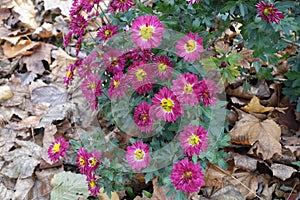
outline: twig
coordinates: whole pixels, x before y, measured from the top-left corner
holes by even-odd
[[[300,48],[300,44],[287,39],[283,37],[280,38],[280,39],[288,43],[289,44],[291,44],[296,46]]]
[[[295,183],[287,199],[289,200],[297,184],[298,183]]]

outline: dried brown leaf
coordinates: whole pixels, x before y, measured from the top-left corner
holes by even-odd
[[[43,25],[39,27],[34,31],[33,35],[36,36],[40,37],[41,38],[49,38],[55,36],[57,36],[59,34],[56,29],[53,25],[54,24],[46,23],[46,22],[42,24]]]
[[[26,66],[27,70],[33,72],[37,74],[44,74],[42,73],[46,70],[42,61],[46,61],[50,66],[51,62],[51,51],[53,48],[57,48],[54,45],[43,43],[42,42],[40,46],[35,49],[34,53],[30,55],[22,57],[20,61],[20,63],[21,65],[26,64]]]
[[[286,165],[274,163],[271,165],[271,169],[272,171],[274,176],[279,178],[284,181],[289,178],[291,177],[294,172],[297,172],[297,170],[292,167]]]
[[[15,191],[13,197],[14,200],[21,200],[28,199],[32,198],[29,196],[31,195],[30,192],[33,186],[34,186],[34,182],[33,178],[27,178],[25,179],[17,179],[17,182],[15,186]]]
[[[44,6],[46,11],[49,10],[55,9],[58,8],[60,9],[62,14],[65,16],[69,17],[69,11],[72,5],[72,1],[56,0],[44,0]]]
[[[12,2],[13,10],[20,15],[19,18],[19,19],[25,27],[32,29],[36,29],[38,26],[38,24],[36,20],[35,19],[36,15],[36,11],[34,7],[33,2],[30,0],[12,0]]]
[[[233,155],[235,167],[250,171],[252,171],[256,170],[257,166],[257,160],[247,156],[245,155],[235,154]]]
[[[2,85],[4,86],[0,86],[0,102],[2,102],[12,98],[14,95],[14,94],[11,89],[8,85]]]
[[[6,200],[7,199],[11,199],[11,198],[13,195],[13,190],[9,190],[3,183],[0,183],[0,199]]]
[[[264,160],[269,159],[276,153],[280,154],[282,149],[280,142],[281,130],[279,126],[272,120],[268,119],[263,121],[258,120],[257,118],[249,114],[243,114],[241,120],[238,121],[235,126],[230,132],[232,138],[232,142],[239,144],[252,145],[256,143],[257,154],[261,154]]]
[[[34,53],[33,49],[34,49],[41,45],[41,43],[39,42],[34,42],[30,40],[21,40],[15,45],[14,45],[6,41],[2,47],[4,52],[4,55],[8,57],[9,58],[13,58],[19,56],[30,55]]]

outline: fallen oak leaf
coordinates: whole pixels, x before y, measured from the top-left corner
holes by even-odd
[[[281,154],[282,148],[280,142],[281,132],[281,128],[273,120],[269,119],[262,121],[255,117],[249,114],[244,113],[241,118],[230,132],[231,137],[231,141],[234,143],[248,145],[255,145],[257,154],[261,154],[264,160],[272,158],[275,153]]]
[[[288,109],[286,108],[278,108],[270,107],[266,107],[260,104],[260,101],[258,97],[254,96],[253,97],[249,103],[249,104],[241,108],[243,110],[246,112],[251,113],[251,112],[254,113],[263,113],[270,112],[275,110],[282,111]]]
[[[289,178],[291,177],[294,172],[297,172],[297,170],[292,167],[286,165],[275,163],[274,162],[271,166],[271,170],[272,170],[274,176],[278,178],[279,178],[284,181]]]

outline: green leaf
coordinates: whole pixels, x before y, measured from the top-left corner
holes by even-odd
[[[86,199],[89,195],[88,186],[86,181],[86,177],[85,175],[77,174],[69,172],[62,172],[55,175],[54,176],[51,181],[51,185],[55,188],[51,191],[50,195],[50,199],[53,200],[66,200],[82,198]]]
[[[292,164],[297,166],[300,167],[300,161],[295,161],[297,162],[291,162]]]

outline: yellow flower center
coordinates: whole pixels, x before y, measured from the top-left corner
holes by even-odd
[[[148,115],[144,112],[141,114],[140,113],[140,118],[143,122],[144,121],[148,119]]]
[[[72,74],[71,70],[68,70],[66,74],[66,77],[70,78],[72,75]]]
[[[186,84],[184,87],[184,93],[187,94],[191,94],[193,92],[193,88],[191,84]]]
[[[182,174],[182,178],[187,179],[191,179],[192,175],[192,172],[188,171],[186,172],[185,172]]]
[[[119,0],[120,3],[124,3],[128,0]]]
[[[90,166],[95,166],[97,162],[95,158],[92,157],[92,159],[91,157],[88,161]]]
[[[118,65],[118,61],[116,57],[112,57],[110,58],[111,62],[112,67],[113,66],[117,66]]]
[[[167,67],[167,66],[164,62],[160,62],[158,65],[158,69],[161,73],[162,72],[166,71]]]
[[[141,27],[140,33],[143,39],[146,40],[147,40],[152,37],[152,35],[154,30],[152,26],[144,25]]]
[[[196,42],[193,40],[189,40],[184,46],[185,50],[188,52],[193,52],[196,48]]]
[[[189,144],[193,146],[197,146],[195,145],[199,144],[200,139],[199,136],[193,134],[193,136],[192,134],[189,138]]]
[[[80,156],[79,161],[80,166],[84,166],[85,165],[85,161],[82,156],[81,158]]]
[[[167,98],[169,99],[162,99],[161,102],[161,106],[165,112],[171,112],[173,107],[174,107],[174,103],[171,99]]]
[[[110,30],[105,30],[104,35],[107,37],[112,36],[112,31]]]
[[[53,145],[52,152],[55,153],[59,151],[60,151],[60,143],[57,143]]]
[[[134,154],[136,160],[142,160],[144,156],[145,153],[143,153],[145,152],[139,149],[137,149]]]
[[[265,8],[263,11],[263,14],[266,16],[270,15],[274,13],[274,11],[270,6],[269,8]]]
[[[94,90],[95,88],[95,83],[89,83],[88,86],[89,89]]]
[[[119,84],[120,83],[116,80],[114,80],[113,84],[116,88]]]
[[[138,69],[140,70],[137,70],[135,74],[138,81],[139,80],[140,81],[144,80],[144,78],[145,78],[147,74],[146,73],[143,69]]]
[[[90,188],[95,188],[96,184],[95,185],[95,181],[92,180],[89,182]]]

